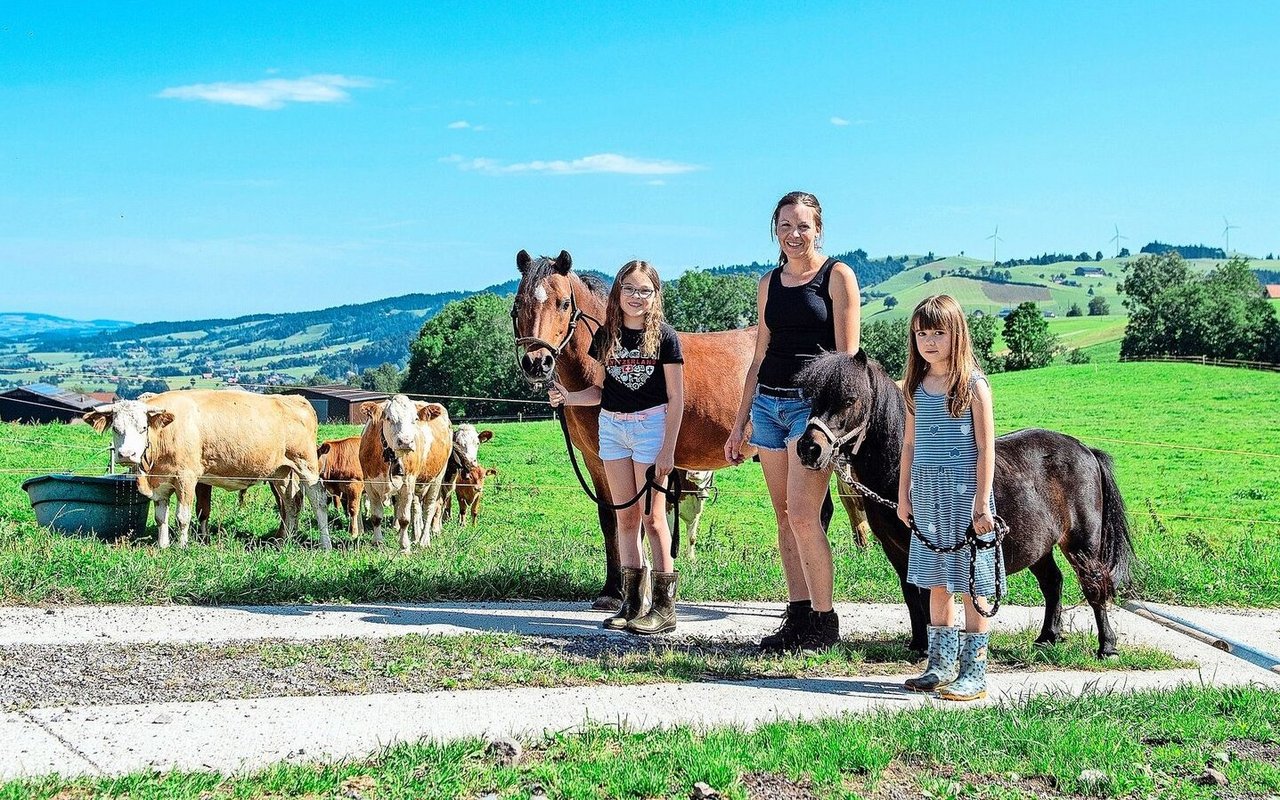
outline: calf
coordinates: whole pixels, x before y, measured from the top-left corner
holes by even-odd
[[[688,557],[691,563],[696,561],[696,542],[701,516],[713,485],[713,471],[674,469],[667,484],[673,488],[678,486],[680,493],[678,511],[681,523],[681,534],[688,540]],[[674,531],[676,509],[668,503],[667,514],[669,529]]]
[[[496,468],[483,468],[477,465],[465,473],[459,473],[455,488],[458,501],[458,518],[459,524],[465,526],[468,512],[472,526],[476,523],[486,477],[497,475]],[[449,509],[450,503],[446,500],[446,514]]]
[[[177,517],[180,546],[187,544],[198,482],[236,492],[260,482],[269,481],[280,498],[281,530],[286,537],[293,534],[304,491],[315,511],[322,545],[327,550],[331,545],[315,447],[318,420],[309,401],[296,395],[259,395],[242,391],[190,390],[161,393],[145,401],[122,401],[85,413],[82,418],[100,432],[112,428],[113,448],[121,461],[137,469],[139,492],[156,500],[157,544],[162,548],[169,547],[168,500],[176,492],[178,499]]]
[[[360,435],[340,439],[328,440],[320,444],[317,451],[320,474],[327,493],[349,517],[349,534],[352,542],[357,543],[361,533],[361,502],[364,489],[363,472],[360,460]]]
[[[441,510],[436,520],[447,520],[451,514],[452,509],[451,494],[462,473],[466,473],[478,466],[478,448],[480,444],[489,441],[493,435],[492,430],[477,431],[473,425],[463,423],[453,433],[453,447],[443,480],[440,503]],[[435,532],[439,532],[439,526]]]

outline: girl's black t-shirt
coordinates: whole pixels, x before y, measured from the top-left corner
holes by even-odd
[[[682,364],[683,357],[677,333],[669,324],[662,323],[660,327],[660,344],[656,358],[643,355],[641,351],[643,331],[621,327],[618,346],[608,353],[603,352],[610,347],[607,329],[602,327],[593,338],[589,353],[605,367],[601,401],[602,410],[624,413],[631,413],[664,404],[668,401],[664,364]]]
[[[835,323],[830,285],[830,276],[837,259],[829,258],[809,282],[791,288],[781,283],[781,266],[771,272],[767,289],[764,320],[769,330],[770,339],[758,372],[758,384],[777,388],[795,388],[795,377],[807,362],[818,354],[836,350]]]

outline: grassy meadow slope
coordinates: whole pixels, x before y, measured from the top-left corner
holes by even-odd
[[[82,426],[0,426],[0,602],[171,602],[220,603],[589,597],[600,587],[602,554],[593,510],[575,483],[554,422],[494,425],[495,439],[482,449],[482,461],[497,468],[479,526],[461,529],[449,525],[428,551],[400,559],[391,549],[320,553],[307,544],[273,545],[274,518],[265,488],[253,489],[249,508],[237,515],[232,494],[215,492],[214,543],[161,552],[139,544],[108,545],[56,535],[37,527],[19,483],[30,475],[62,470],[97,473],[104,465],[107,437]],[[1147,599],[1195,604],[1280,607],[1280,447],[1280,375],[1182,364],[1135,363],[1064,366],[993,376],[999,431],[1034,425],[1058,429],[1111,453],[1129,510],[1138,559],[1132,594]],[[705,514],[696,564],[682,560],[683,594],[690,599],[781,599],[784,592],[770,512],[758,466],[749,464],[717,475],[718,494]],[[862,552],[851,543],[847,521],[838,520],[833,530],[838,597],[854,600],[894,600],[897,586],[878,546]],[[1025,572],[1011,579],[1012,602],[1035,603],[1040,595]],[[352,427],[325,427],[324,438],[355,432]],[[1069,601],[1081,598],[1074,578],[1067,579]]]

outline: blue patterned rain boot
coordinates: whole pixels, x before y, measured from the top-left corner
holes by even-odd
[[[907,679],[904,684],[908,690],[924,692],[933,691],[954,681],[958,674],[959,628],[947,626],[929,626],[927,630],[928,638],[928,658],[926,670],[921,676]]]
[[[967,701],[985,698],[987,694],[987,647],[990,633],[959,633],[960,661],[959,677],[949,685],[938,690],[938,696],[945,700]]]

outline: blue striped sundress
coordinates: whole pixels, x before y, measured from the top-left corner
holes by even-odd
[[[929,394],[920,386],[914,391],[914,452],[910,472],[910,498],[916,527],[936,546],[953,546],[963,540],[971,521],[977,485],[976,467],[978,454],[971,407],[959,417],[949,415],[946,396]],[[910,545],[907,580],[921,588],[944,587],[951,593],[968,593],[970,588],[970,551],[966,549],[953,554],[941,554],[930,551],[913,536]],[[978,596],[989,597],[995,594],[995,549],[979,550],[975,574],[975,588]],[[989,513],[995,514],[994,497],[988,496]],[[998,594],[1004,595],[1007,589],[1002,581]],[[986,378],[976,375],[970,385]]]

